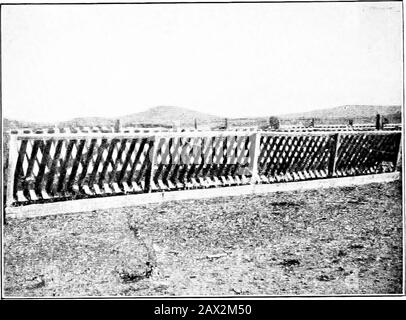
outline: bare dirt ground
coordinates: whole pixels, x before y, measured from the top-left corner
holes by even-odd
[[[96,212],[20,220],[12,219],[4,228],[4,270],[5,274],[4,293],[6,297],[31,296],[220,296],[281,295],[402,294],[402,194],[400,181],[386,184],[372,184],[364,186],[320,190],[173,202]]]

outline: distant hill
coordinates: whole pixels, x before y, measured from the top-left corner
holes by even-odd
[[[365,118],[375,117],[378,113],[382,115],[396,114],[401,112],[401,106],[396,105],[394,106],[382,106],[360,105],[346,105],[332,108],[324,109],[319,109],[305,112],[285,114],[278,117],[283,119],[296,118],[319,118],[323,119],[336,118]]]
[[[215,122],[221,120],[222,118],[212,115],[195,111],[190,109],[171,106],[158,106],[156,107],[150,108],[145,111],[117,117],[116,118],[88,117],[77,118],[67,121],[61,122],[57,124],[60,127],[67,127],[72,126],[76,127],[81,126],[114,126],[115,121],[119,119],[122,126],[162,126],[171,126],[176,125],[189,126],[193,126],[196,119],[199,124],[206,123],[204,124]]]
[[[40,123],[12,120],[5,118],[3,120],[5,130],[17,128],[32,128],[51,127],[55,126],[60,127],[82,127],[105,126],[107,127],[114,126],[116,120],[119,119],[122,126],[136,126],[145,127],[168,126],[170,127],[175,125],[188,126],[193,126],[196,118],[198,125],[222,123],[224,122],[224,118],[184,108],[169,106],[156,106],[145,111],[117,117],[113,118],[99,117],[80,117],[65,121],[54,123]]]
[[[4,130],[19,128],[41,128],[57,126],[60,127],[82,127],[104,126],[109,127],[114,126],[115,121],[119,118],[121,126],[158,127],[156,126],[169,127],[173,126],[190,127],[194,126],[195,118],[200,129],[202,126],[217,127],[225,125],[225,118],[184,108],[169,106],[157,106],[144,111],[114,118],[96,117],[82,117],[56,123],[38,123],[23,121],[12,120],[3,118]],[[401,122],[401,106],[378,106],[356,105],[348,105],[325,109],[320,109],[311,111],[281,115],[277,116],[284,123],[296,123],[301,118],[309,119],[314,118],[318,119],[318,123],[347,123],[349,119],[354,119],[355,123],[373,123],[376,115],[378,113],[388,118],[391,123],[397,123]],[[229,126],[251,126],[267,124],[269,117],[248,117],[244,118],[228,118]]]
[[[210,123],[214,121],[219,121],[225,118],[221,118],[217,116],[200,112],[185,108],[170,106],[158,106],[149,109],[145,111],[124,116],[118,117],[123,125],[131,124],[144,123],[151,123],[168,125],[179,124],[179,123],[186,126],[189,125],[193,125],[195,119],[200,123]]]
[[[75,118],[67,121],[59,122],[55,124],[59,127],[82,127],[105,126],[109,127],[114,125],[114,119],[107,118],[101,117],[81,117],[79,118]]]
[[[22,121],[3,118],[3,122],[4,130],[22,128],[37,128],[53,126],[55,124],[49,123],[42,122],[44,123],[36,122]]]

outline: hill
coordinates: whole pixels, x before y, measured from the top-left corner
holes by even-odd
[[[196,111],[189,109],[171,106],[158,106],[156,107],[150,108],[145,111],[140,112],[117,117],[115,118],[91,117],[87,117],[75,118],[71,120],[57,123],[58,127],[67,127],[74,126],[72,127],[85,126],[114,126],[115,121],[119,118],[121,126],[141,126],[139,127],[148,126],[148,127],[181,125],[184,126],[193,126],[196,119],[199,124],[203,124],[211,123],[222,120],[222,118],[212,115]]]
[[[11,119],[3,118],[3,121],[4,131],[9,129],[26,128],[34,128],[49,127],[55,125],[50,123],[46,123],[23,121],[15,120]]]
[[[200,123],[210,123],[222,120],[223,118],[213,115],[200,112],[185,108],[170,106],[158,106],[149,109],[145,111],[124,116],[118,117],[123,125],[146,123],[168,125],[181,124],[185,126],[190,126],[194,124],[195,119]]]
[[[80,118],[75,118],[67,121],[59,122],[56,125],[59,127],[82,127],[80,126],[86,127],[101,126],[105,126],[109,127],[114,125],[114,119],[107,118],[101,117],[78,117]]]
[[[158,127],[156,126],[170,127],[178,125],[185,126],[193,126],[196,118],[199,125],[215,124],[224,122],[224,118],[184,108],[169,106],[159,106],[148,109],[145,111],[117,117],[113,118],[99,117],[80,117],[65,121],[54,123],[39,123],[15,120],[4,118],[3,120],[4,130],[19,128],[36,128],[51,127],[55,126],[60,127],[82,127],[105,126],[107,127],[114,126],[116,120],[119,119],[122,126]]]
[[[15,128],[40,128],[57,126],[61,128],[64,127],[82,127],[104,126],[109,127],[114,126],[115,121],[119,119],[122,126],[153,127],[170,127],[174,126],[187,127],[194,127],[195,118],[199,127],[217,127],[225,125],[225,118],[184,108],[169,106],[159,106],[148,109],[144,111],[114,118],[98,117],[81,117],[56,123],[38,123],[23,121],[11,120],[4,117],[3,122],[5,131]],[[313,118],[317,119],[317,123],[329,124],[340,124],[347,123],[349,119],[354,119],[355,123],[373,123],[377,113],[387,117],[390,123],[397,123],[401,122],[401,106],[396,106],[347,105],[326,109],[321,109],[305,112],[286,114],[277,116],[284,124],[296,124],[301,119],[309,119]],[[243,118],[229,118],[227,123],[231,126],[250,126],[263,125],[268,123],[268,117],[247,117]]]
[[[278,116],[283,119],[302,118],[318,118],[322,119],[339,118],[368,118],[375,117],[377,113],[384,115],[396,114],[401,112],[401,106],[396,105],[394,106],[386,106],[364,105],[346,105],[332,108],[312,110],[312,111],[296,113],[286,114]]]

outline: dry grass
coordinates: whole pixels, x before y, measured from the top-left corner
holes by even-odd
[[[400,182],[385,184],[374,184],[357,187],[249,196],[175,202],[89,213],[11,221],[4,229],[5,296],[102,296],[221,295],[265,295],[394,294],[402,292],[402,194]]]

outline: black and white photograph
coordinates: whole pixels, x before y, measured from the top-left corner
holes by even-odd
[[[240,299],[376,297],[405,298],[403,183],[404,69],[403,1],[202,2],[56,3],[11,3],[1,2],[1,38],[2,192],[2,299],[54,299],[201,298]],[[225,313],[250,315],[251,306],[226,307]],[[155,315],[169,314],[174,311],[160,303]],[[214,313],[203,306],[203,310],[179,309],[179,318],[193,311]]]

